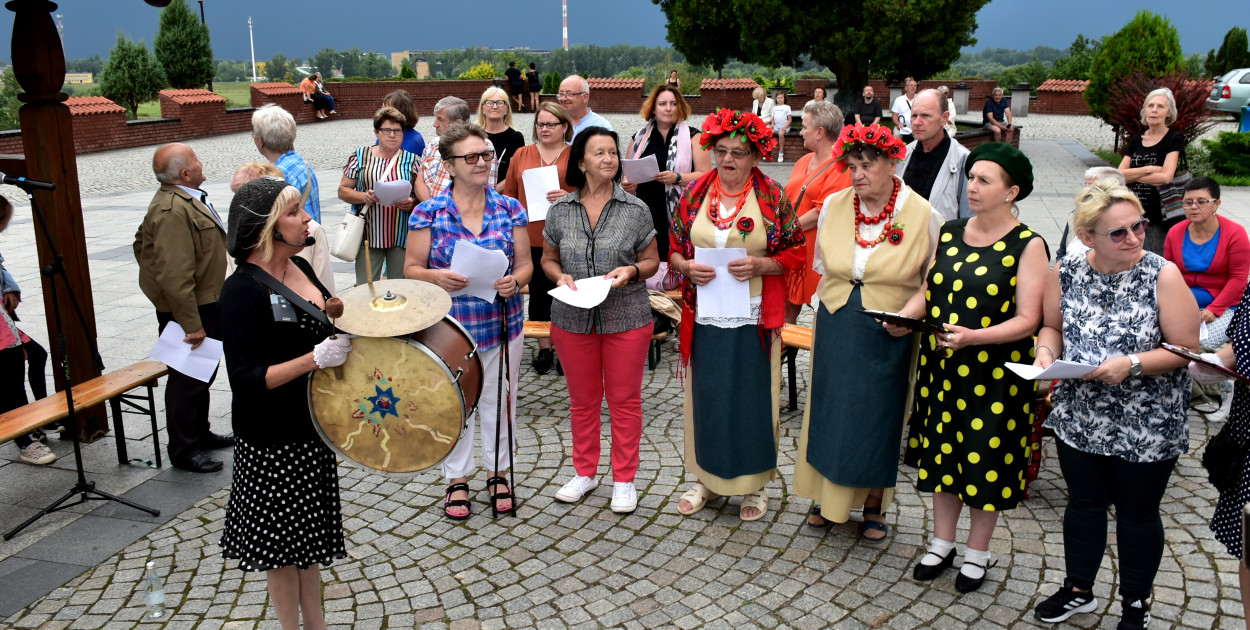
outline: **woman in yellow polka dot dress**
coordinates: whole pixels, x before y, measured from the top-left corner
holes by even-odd
[[[933,493],[934,540],[914,571],[916,580],[932,580],[953,564],[957,521],[965,504],[970,510],[971,529],[956,587],[961,593],[979,589],[990,565],[989,546],[999,511],[1016,507],[1023,497],[1024,475],[1030,452],[1029,436],[1036,381],[1024,380],[1004,368],[1004,362],[1032,362],[1032,336],[1041,323],[1048,254],[1045,241],[1016,218],[1012,205],[1032,192],[1032,165],[1023,154],[1005,143],[981,144],[967,157],[969,219],[948,222],[942,227],[935,259],[925,283],[903,312],[942,325],[945,332],[929,334],[922,339],[914,411],[923,423],[919,436],[918,490]]]

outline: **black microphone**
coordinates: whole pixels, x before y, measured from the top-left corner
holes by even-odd
[[[53,191],[57,188],[54,183],[28,179],[24,177],[14,177],[0,172],[0,180],[2,183],[16,186],[26,189],[37,189],[42,190]]]
[[[316,242],[315,238],[310,235],[306,237],[302,244],[291,243],[291,242],[285,240],[280,231],[275,229],[274,239],[285,244],[293,246],[298,246],[309,247],[315,244]]]

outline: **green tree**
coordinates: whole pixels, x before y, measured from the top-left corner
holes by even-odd
[[[366,53],[362,61],[363,71],[364,76],[377,79],[390,77],[394,75],[393,67],[388,59],[376,51],[371,51]]]
[[[457,78],[472,80],[486,80],[496,78],[495,69],[491,63],[486,61],[481,61],[464,72]]]
[[[1035,56],[1030,62],[1005,69],[998,77],[998,86],[1009,92],[1020,83],[1028,83],[1033,91],[1049,78],[1050,69]]]
[[[18,112],[22,104],[18,97],[22,90],[16,80],[12,66],[6,67],[0,77],[3,84],[0,88],[0,130],[20,129],[20,124]]]
[[[651,0],[660,6],[668,19],[668,41],[692,63],[721,68],[729,58],[743,59],[774,67],[798,65],[805,55],[834,71],[840,83],[839,101],[849,105],[871,76],[898,78],[908,75],[926,77],[944,69],[958,57],[962,48],[975,44],[976,14],[989,0],[950,2],[943,0],[912,0],[903,6],[896,0],[862,0],[856,3],[839,4],[838,10],[831,10],[824,2],[795,3],[784,0]]]
[[[102,95],[129,110],[133,119],[137,119],[138,106],[142,103],[154,100],[158,97],[159,91],[167,85],[164,73],[141,39],[137,44],[119,31],[117,42],[110,52],[108,61],[102,72],[100,86]]]
[[[348,50],[340,51],[339,58],[339,67],[344,77],[356,77],[364,75],[363,55],[359,48],[354,47]]]
[[[1185,59],[1185,69],[1188,74],[1195,79],[1200,79],[1208,76],[1205,71],[1205,67],[1202,59],[1199,54],[1195,53]]]
[[[320,72],[324,78],[328,79],[333,76],[333,70],[337,61],[339,56],[336,50],[330,47],[326,47],[321,49],[309,60],[309,64],[312,68],[314,72]]]
[[[1136,72],[1147,75],[1160,76],[1176,72],[1183,68],[1184,62],[1178,31],[1165,17],[1141,9],[1132,20],[1117,32],[1104,40],[1092,62],[1090,70],[1090,82],[1083,95],[1092,115],[1108,122],[1112,112],[1109,104],[1112,87],[1122,78]]]
[[[246,80],[250,80],[250,64],[237,60],[216,60],[215,78],[221,81],[233,82]]]
[[[284,53],[276,53],[271,58],[266,65],[266,73],[271,81],[281,81],[285,76],[290,66]]]
[[[214,77],[213,57],[208,29],[192,11],[186,0],[175,0],[160,12],[158,32],[154,40],[153,51],[170,85],[176,89],[202,88]]]
[[[1213,51],[1208,54],[1206,66],[1207,73],[1213,77],[1220,77],[1232,70],[1245,67],[1250,67],[1250,39],[1245,28],[1233,27],[1226,34],[1218,52]]]
[[[417,74],[410,63],[408,59],[403,59],[401,63],[401,70],[399,76],[402,79],[410,79],[414,80],[418,78]]]
[[[98,77],[102,70],[105,64],[105,60],[98,55],[92,55],[88,57],[67,60],[66,65],[67,72],[90,73]]]
[[[1093,60],[1099,49],[1100,41],[1086,38],[1083,34],[1079,34],[1069,48],[1066,55],[1056,60],[1050,74],[1050,78],[1069,80],[1087,80],[1089,76],[1089,70]]]

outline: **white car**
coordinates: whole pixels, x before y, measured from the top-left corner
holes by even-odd
[[[1239,118],[1243,107],[1250,105],[1250,68],[1234,69],[1214,82],[1207,104],[1209,110],[1234,114],[1234,118]]]

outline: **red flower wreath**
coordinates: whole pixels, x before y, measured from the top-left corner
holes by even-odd
[[[877,124],[866,126],[855,124],[844,127],[833,147],[834,159],[843,160],[849,150],[860,144],[871,146],[883,153],[892,159],[901,161],[906,155],[906,148],[904,143],[892,134],[890,130]]]
[[[711,150],[713,143],[720,137],[727,133],[733,138],[737,138],[743,142],[751,142],[761,152],[765,159],[769,160],[777,145],[777,141],[772,129],[753,113],[721,108],[705,119],[699,141],[704,150]]]
[[[740,217],[736,223],[736,226],[743,240],[745,241],[749,233],[753,231],[754,223],[750,217]]]

